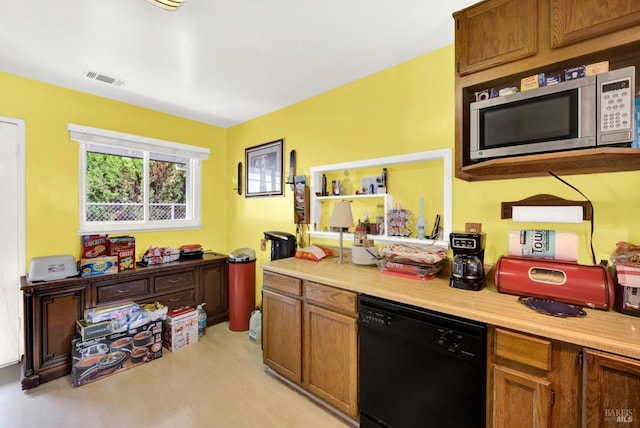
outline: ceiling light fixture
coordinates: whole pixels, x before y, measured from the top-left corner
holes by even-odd
[[[166,10],[173,11],[177,10],[186,0],[146,0],[151,4]]]

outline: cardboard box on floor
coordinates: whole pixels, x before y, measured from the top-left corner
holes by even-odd
[[[162,357],[162,332],[163,324],[161,320],[153,321],[149,321],[136,327],[123,332],[110,334],[106,336],[84,341],[79,337],[72,339],[72,385],[77,387],[138,366]]]
[[[192,307],[182,307],[177,309],[169,310],[167,314],[163,330],[164,338],[163,342],[165,347],[173,352],[192,344],[198,341],[198,314],[196,309]]]

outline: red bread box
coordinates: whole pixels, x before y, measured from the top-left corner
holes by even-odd
[[[582,265],[575,263],[538,259],[501,256],[498,261],[495,268],[495,284],[498,291],[503,293],[542,298],[549,298],[558,301],[597,309],[610,310],[614,305],[614,282],[608,269],[602,265]]]

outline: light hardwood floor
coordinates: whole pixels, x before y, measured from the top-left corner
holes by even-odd
[[[318,427],[327,428],[352,426],[310,399],[265,372],[260,346],[249,342],[247,332],[231,332],[227,322],[208,328],[204,340],[174,353],[164,350],[163,357],[144,365],[74,389],[68,376],[46,383],[26,392],[21,390],[19,365],[0,369],[0,428],[32,427],[56,428],[97,427],[155,427],[187,428],[192,427],[266,427]]]

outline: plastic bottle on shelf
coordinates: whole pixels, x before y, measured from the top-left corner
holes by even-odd
[[[252,313],[250,319],[249,334],[249,338],[252,343],[259,344],[261,343],[261,335],[262,321],[261,308],[257,306]]]
[[[416,220],[416,238],[421,239],[425,239],[426,224],[426,220],[424,216],[424,199],[421,197],[419,200],[419,214]]]
[[[197,305],[198,321],[198,338],[202,337],[206,334],[207,320],[207,314],[204,308],[205,303],[204,303]]]

